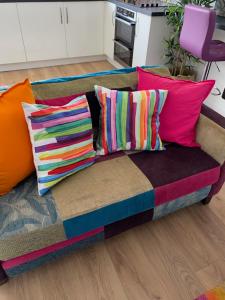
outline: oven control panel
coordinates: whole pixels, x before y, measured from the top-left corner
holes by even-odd
[[[121,16],[127,19],[134,21],[136,20],[136,13],[133,11],[129,10],[125,8],[119,7],[117,6],[116,10],[116,14],[119,16]]]

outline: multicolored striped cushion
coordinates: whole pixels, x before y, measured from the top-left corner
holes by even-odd
[[[52,107],[45,105],[23,103],[23,107],[30,134],[33,149],[34,161],[37,172],[39,194],[42,195],[46,193],[51,187],[66,177],[93,164],[96,154],[93,148],[93,139],[91,118],[88,103],[85,95],[73,100],[66,105],[62,106],[56,106]]]
[[[225,283],[223,284],[222,285],[210,290],[204,294],[203,294],[194,300],[224,300],[225,298]]]
[[[101,106],[100,127],[97,144],[98,154],[103,155],[121,150],[163,150],[164,148],[158,133],[159,129],[159,115],[162,109],[167,96],[167,91],[163,90],[154,90],[138,91],[132,92],[112,90],[99,86],[95,86],[96,95]]]

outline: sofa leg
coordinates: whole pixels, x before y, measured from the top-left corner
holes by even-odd
[[[0,266],[0,285],[2,285],[8,281],[9,279],[1,265]]]
[[[201,201],[203,205],[205,205],[209,204],[212,198],[213,197],[207,197]]]

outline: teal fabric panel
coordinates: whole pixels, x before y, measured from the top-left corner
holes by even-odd
[[[47,254],[37,259],[23,264],[10,269],[5,270],[6,274],[10,277],[14,277],[22,273],[33,269],[43,264],[58,258],[66,254],[75,250],[79,250],[90,246],[95,243],[99,241],[104,240],[104,231],[103,231],[93,236],[79,242],[77,242],[69,246],[63,248],[52,253]]]
[[[98,72],[72,76],[63,77],[53,78],[45,80],[41,80],[33,82],[32,81],[32,85],[38,84],[53,83],[65,82],[75,80],[86,78],[93,77],[117,74],[126,74],[131,73],[136,71],[136,67],[127,67],[129,68],[124,68],[112,70]],[[161,67],[163,66],[156,65],[154,66],[142,66],[141,68],[145,69],[148,68],[154,68]]]
[[[70,76],[64,77],[52,78],[45,80],[41,80],[32,82],[31,85],[41,84],[52,83],[57,83],[64,82],[81,79],[85,78],[101,76],[117,74],[126,74],[131,73],[136,71],[136,67],[131,67],[129,68],[125,68],[112,70],[106,71],[97,72],[93,73],[89,73],[80,75]],[[163,66],[157,65],[153,66],[142,66],[142,68],[154,68],[161,67]],[[8,86],[0,86],[0,90],[1,92],[6,90],[10,87]]]
[[[172,201],[170,201],[164,204],[155,207],[154,211],[153,220],[159,219],[160,218],[177,210],[194,204],[199,202],[207,197],[211,189],[211,185],[203,188],[190,194],[180,197]]]
[[[131,216],[145,211],[150,209],[154,207],[154,202],[155,196],[153,190],[146,192],[130,198],[107,206],[96,210],[86,214],[82,215],[63,221],[64,228],[67,238],[69,239],[95,229],[126,218]]]

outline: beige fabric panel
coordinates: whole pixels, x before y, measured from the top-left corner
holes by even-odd
[[[124,156],[112,159],[94,164],[93,166],[69,177],[62,182],[54,187],[52,191],[58,210],[60,218],[63,220],[86,213],[119,201],[124,200],[139,194],[152,190],[153,188],[150,182],[145,176],[127,156]]]
[[[114,88],[131,87],[135,90],[137,83],[137,72],[133,72],[128,74],[120,74],[108,75],[93,77],[86,78],[59,83],[50,83],[33,85],[32,87],[34,94],[37,99],[46,99],[55,98],[63,96],[67,96],[78,93],[92,91],[95,84],[110,88]],[[159,67],[155,68],[148,69],[158,74],[165,75],[169,76],[170,74],[168,69],[164,67]]]
[[[1,248],[0,256],[0,260],[6,260],[14,258],[31,252],[35,250],[38,250],[56,243],[67,240],[64,230],[63,223],[57,224],[38,230],[29,232],[29,233],[18,234],[15,236],[1,240],[0,241],[0,250]]]
[[[225,160],[225,129],[221,127],[213,121],[208,118],[202,114],[201,113],[200,118],[197,127],[197,142],[201,145],[202,149],[216,160],[221,164],[223,164]]]

